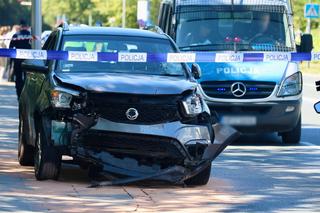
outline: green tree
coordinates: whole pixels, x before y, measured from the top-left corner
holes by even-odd
[[[122,0],[43,0],[43,9],[44,21],[51,26],[55,25],[57,16],[66,15],[70,23],[79,23],[88,24],[89,15],[92,15],[93,23],[100,20],[104,26],[121,26],[122,18]],[[304,4],[308,1],[296,0],[292,0],[292,4],[294,9],[294,21],[296,29],[305,30],[306,24],[306,20],[304,17]],[[136,16],[137,10],[137,0],[126,0],[127,3],[126,8],[126,27],[137,27],[137,20]],[[161,0],[150,0],[150,17],[153,24],[157,24],[159,9]],[[7,11],[7,8],[13,8],[9,10],[16,11],[19,7],[21,10],[21,6],[17,6],[17,0],[0,0],[0,10]],[[0,13],[1,21],[6,20],[7,13],[4,12]],[[312,20],[312,27],[313,29],[318,27],[318,20]],[[13,16],[20,13],[10,12],[9,15]],[[16,20],[18,18],[12,18],[12,20]],[[7,5],[11,3],[11,7]],[[24,7],[24,11],[28,11]]]
[[[43,0],[43,6],[42,10],[43,10],[44,21],[53,27],[56,23],[56,17],[59,16],[65,15],[70,23],[79,23],[88,24],[88,20],[90,12],[92,9],[92,5],[91,0]]]
[[[94,10],[96,15],[97,13],[100,18],[100,20],[103,20],[105,25],[110,26],[121,26],[122,18],[122,1],[120,0],[107,0],[109,1],[101,0],[92,0],[95,10]],[[126,26],[129,27],[133,27],[131,28],[137,27],[137,4],[138,0],[126,0]],[[161,0],[149,0],[150,2],[150,16],[152,23],[157,24],[157,21],[159,10]]]
[[[150,5],[151,3],[150,10],[150,17],[153,24],[157,25],[158,23],[158,19],[160,4],[162,0],[150,0]]]
[[[20,20],[23,19],[28,23],[30,24],[31,14],[30,9],[31,8],[27,6],[23,6],[16,0],[1,0],[0,3],[0,25],[10,25],[19,24]]]
[[[97,21],[101,21],[104,26],[121,26],[122,22],[122,0],[43,0],[43,10],[44,20],[48,25],[54,26],[56,22],[56,17],[59,16],[65,15],[70,23],[77,23],[88,24],[89,15],[92,15],[93,23]],[[133,28],[137,27],[137,0],[126,0],[126,27],[130,27]],[[157,24],[158,13],[161,0],[150,0],[150,16],[152,23]]]
[[[102,0],[92,0],[92,2],[94,6],[94,12],[106,26],[121,26],[122,22],[122,1],[120,0],[110,0],[106,1]],[[137,7],[137,0],[126,0],[126,27],[137,27],[136,15]]]
[[[307,20],[304,16],[304,5],[309,2],[308,1],[296,0],[292,0],[293,7],[294,11],[294,21],[295,27],[296,29],[300,29],[301,31],[305,31],[307,22]],[[311,27],[314,29],[319,27],[319,20],[317,19],[313,19],[311,22]],[[316,2],[315,0],[314,2]]]

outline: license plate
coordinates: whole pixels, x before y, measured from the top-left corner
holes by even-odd
[[[254,116],[223,116],[221,119],[221,123],[224,124],[228,125],[241,126],[253,126],[257,124],[257,118]]]

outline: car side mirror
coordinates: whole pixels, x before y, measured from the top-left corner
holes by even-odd
[[[194,78],[196,79],[200,79],[201,77],[201,69],[199,65],[195,63],[193,64],[192,64],[191,68],[191,72]]]
[[[39,60],[27,59],[22,64],[22,70],[25,71],[29,72],[44,73],[44,74],[48,73],[49,70],[48,67],[43,60]]]
[[[313,47],[313,38],[311,34],[303,34],[301,37],[301,43],[299,47],[298,45],[298,52],[306,53],[310,53],[312,51]]]
[[[314,108],[317,113],[320,113],[320,102],[316,102],[318,103],[314,104]]]

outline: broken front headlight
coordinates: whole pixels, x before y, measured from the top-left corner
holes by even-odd
[[[185,116],[190,117],[195,116],[203,112],[202,102],[201,97],[199,94],[194,93],[183,100],[182,103]]]
[[[72,95],[68,93],[56,90],[52,90],[54,91],[51,91],[51,102],[54,107],[59,108],[70,108],[70,104],[72,100]]]

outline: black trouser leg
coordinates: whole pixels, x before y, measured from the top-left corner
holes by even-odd
[[[22,68],[21,70],[21,65],[22,61],[18,60],[20,61],[15,61],[14,66],[15,80],[15,82],[16,92],[19,100],[22,91],[24,82],[23,77]]]

